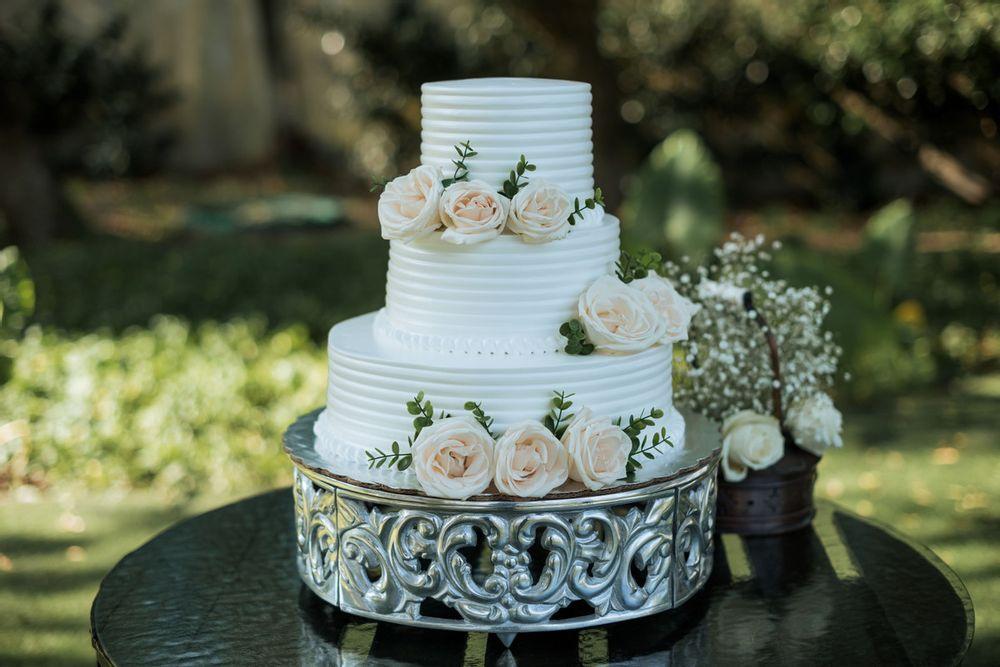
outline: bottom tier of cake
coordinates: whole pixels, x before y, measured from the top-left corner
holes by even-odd
[[[529,419],[541,421],[549,410],[554,390],[573,394],[573,411],[586,407],[598,415],[627,418],[647,413],[654,407],[664,412],[654,428],[665,428],[673,446],[664,448],[639,471],[638,479],[651,479],[664,475],[685,445],[685,421],[672,405],[672,352],[670,346],[659,346],[633,355],[576,357],[563,354],[510,356],[469,353],[419,353],[377,342],[373,334],[375,312],[337,324],[329,335],[329,381],[326,408],[316,423],[317,449],[332,472],[401,489],[418,489],[413,472],[390,469],[368,470],[366,451],[377,447],[386,450],[395,440],[405,447],[407,436],[413,432],[412,419],[405,406],[420,391],[433,403],[435,413],[463,414],[466,401],[480,402],[484,411],[495,419],[494,429],[502,432],[508,425]]]

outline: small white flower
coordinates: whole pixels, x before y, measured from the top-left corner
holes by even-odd
[[[688,328],[692,318],[701,308],[679,294],[670,281],[660,276],[654,271],[650,271],[646,277],[633,281],[630,285],[647,295],[654,306],[664,319],[666,323],[666,333],[660,342],[667,344],[688,339]]]
[[[439,170],[430,166],[418,166],[405,175],[397,177],[387,184],[378,201],[378,216],[381,228],[382,238],[389,240],[399,240],[407,242],[428,234],[440,227],[441,223],[438,208],[443,189]]]
[[[507,222],[508,229],[517,234],[525,243],[544,243],[565,237],[570,231],[569,215],[571,208],[567,195],[556,186],[541,179],[536,179],[531,181],[516,194],[511,201]]]
[[[591,490],[596,490],[614,483],[623,477],[631,448],[631,441],[620,426],[616,426],[609,417],[595,417],[588,408],[583,408],[570,423],[563,435],[562,442],[568,452],[569,460],[569,478],[579,482]]]
[[[459,245],[481,243],[495,238],[501,234],[506,224],[510,202],[504,195],[498,193],[485,182],[477,180],[456,182],[445,189],[440,199],[439,208],[440,217],[446,228],[442,236],[442,240]]]
[[[598,350],[614,353],[633,353],[649,348],[662,339],[667,333],[667,323],[645,293],[622,282],[616,276],[601,276],[581,296],[578,303],[578,316],[586,331],[588,339]]]
[[[495,468],[494,483],[501,493],[521,497],[542,497],[561,485],[568,479],[569,463],[566,448],[542,424],[529,420],[510,426],[497,442],[495,449]]]
[[[425,493],[432,496],[456,499],[464,499],[486,490],[492,480],[494,467],[494,441],[488,432],[470,416],[442,418],[421,430],[412,447],[412,464],[417,479]]]
[[[719,282],[711,280],[705,279],[698,284],[698,298],[703,301],[714,300],[718,300],[728,305],[733,306],[742,307],[745,289],[732,284]]]
[[[739,482],[746,478],[748,469],[761,470],[775,464],[784,454],[784,441],[778,421],[772,416],[759,414],[749,410],[743,410],[730,416],[723,422],[722,429],[723,442],[721,467],[726,481]]]
[[[816,393],[794,403],[789,409],[787,415],[787,425],[798,446],[818,456],[822,456],[829,447],[842,447],[842,415],[835,407],[831,398],[826,393]]]

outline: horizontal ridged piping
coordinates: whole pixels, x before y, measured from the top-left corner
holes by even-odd
[[[579,296],[595,279],[610,272],[619,253],[617,219],[607,216],[593,227],[573,229],[566,238],[543,244],[527,244],[509,233],[485,243],[458,247],[443,241],[439,232],[407,244],[392,241],[387,275],[386,312],[377,332],[388,342],[404,347],[460,352],[551,353],[566,344],[558,332],[559,325],[574,314]]]

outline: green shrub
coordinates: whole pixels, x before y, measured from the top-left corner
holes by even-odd
[[[650,153],[629,187],[623,212],[626,240],[665,249],[671,256],[678,257],[685,255],[700,263],[722,237],[725,199],[721,173],[708,150],[696,134],[688,130],[681,130],[672,134]]]
[[[178,493],[201,491],[226,492],[276,484],[287,480],[289,467],[279,445],[282,432],[295,417],[323,403],[326,373],[325,354],[301,325],[267,332],[262,321],[238,319],[225,323],[205,323],[195,327],[174,317],[155,317],[148,329],[131,329],[118,336],[103,332],[74,337],[32,327],[19,344],[11,378],[0,390],[0,421],[25,420],[31,432],[16,445],[24,451],[0,455],[0,481],[46,484],[57,480],[97,488],[112,486],[152,486]],[[15,480],[3,461],[27,461]]]

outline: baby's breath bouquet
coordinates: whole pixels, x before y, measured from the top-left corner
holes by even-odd
[[[750,239],[735,233],[714,252],[714,261],[690,274],[673,262],[664,264],[665,273],[683,296],[702,306],[692,320],[675,391],[676,403],[721,422],[723,434],[723,475],[728,482],[739,482],[746,478],[749,470],[762,470],[775,464],[784,456],[786,440],[818,457],[829,447],[841,445],[841,418],[828,393],[835,379],[841,350],[823,325],[830,308],[830,288],[794,287],[770,274],[768,266],[780,243],[767,244],[762,236]]]

